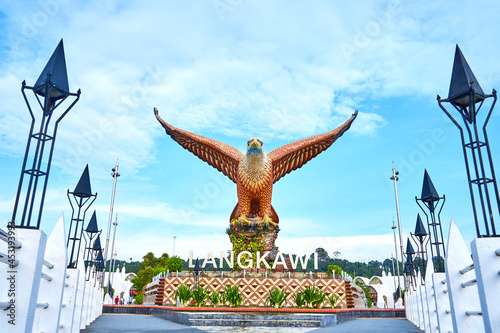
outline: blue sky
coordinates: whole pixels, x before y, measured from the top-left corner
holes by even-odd
[[[0,8],[0,182],[0,220],[6,223],[11,216],[29,125],[29,116],[20,91],[22,80],[33,85],[60,39],[64,39],[70,90],[82,90],[81,100],[63,120],[58,133],[42,225],[44,231],[49,234],[62,211],[68,226],[71,212],[65,191],[73,190],[86,164],[89,166],[93,191],[99,193],[94,205],[100,226],[106,234],[112,186],[111,168],[120,160],[115,206],[118,219],[116,247],[119,259],[140,259],[147,251],[172,253],[176,235],[176,253],[186,258],[190,249],[201,258],[209,251],[227,250],[231,246],[225,230],[236,199],[236,186],[221,174],[181,148],[167,136],[152,114],[157,106],[163,119],[178,127],[230,144],[243,151],[247,138],[257,136],[263,139],[266,152],[292,141],[331,130],[347,120],[356,108],[360,112],[351,129],[324,153],[275,184],[272,203],[280,217],[281,232],[276,243],[283,252],[308,253],[318,247],[341,252],[344,259],[364,261],[389,258],[394,252],[392,220],[396,216],[394,188],[390,178],[393,160],[401,174],[398,186],[403,234],[414,230],[424,171],[428,171],[440,195],[446,194],[446,203],[441,216],[446,237],[452,216],[468,242],[476,236],[458,131],[437,105],[436,94],[447,97],[455,48],[458,43],[485,92],[500,86],[499,52],[500,5],[492,1],[467,2],[423,1],[383,1],[331,2],[221,0],[217,1],[82,1],[54,0],[1,3]],[[495,165],[500,168],[499,113],[495,112],[488,126]]]

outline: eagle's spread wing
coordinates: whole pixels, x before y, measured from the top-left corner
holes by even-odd
[[[207,163],[223,173],[236,183],[237,173],[239,160],[243,158],[243,154],[235,148],[223,143],[186,131],[173,127],[162,119],[158,114],[158,111],[155,107],[154,112],[157,119],[165,129],[167,134],[174,140],[184,148],[188,150]]]
[[[341,126],[327,133],[321,134],[287,144],[272,151],[268,155],[272,162],[273,176],[273,184],[285,175],[301,167],[313,158],[331,146],[342,134],[348,130],[356,117],[358,112],[356,110],[352,117]]]

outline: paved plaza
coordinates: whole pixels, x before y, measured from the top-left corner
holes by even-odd
[[[261,333],[303,333],[307,332],[324,333],[355,333],[362,332],[379,333],[400,332],[417,333],[423,331],[416,327],[407,320],[403,318],[379,319],[357,319],[340,324],[318,329],[312,328],[295,328],[285,327],[281,328],[267,327],[216,327],[212,326],[195,328],[175,323],[148,315],[132,315],[110,314],[103,314],[93,323],[81,332],[86,333],[136,332],[140,332],[161,333],[159,332],[182,333],[209,332],[214,333],[244,332]]]

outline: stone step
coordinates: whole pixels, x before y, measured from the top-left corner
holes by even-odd
[[[290,315],[282,314],[260,314],[238,313],[202,313],[190,312],[188,317],[195,319],[225,320],[298,320],[321,321],[324,315],[298,314],[288,314]]]
[[[247,326],[276,327],[321,327],[321,320],[308,320],[294,319],[280,320],[272,319],[268,320],[264,319],[214,319],[202,318],[196,319],[191,317],[189,320],[191,326],[230,326],[243,327]]]

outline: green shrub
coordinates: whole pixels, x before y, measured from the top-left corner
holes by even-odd
[[[213,291],[208,298],[214,307],[216,307],[221,301],[221,293],[217,291]]]
[[[134,301],[135,304],[143,304],[143,299],[144,295],[143,294],[139,294],[135,296]]]
[[[239,291],[239,286],[230,287],[232,286],[226,284],[226,288],[225,293],[226,299],[229,303],[231,307],[238,307],[242,304],[243,300],[243,298]]]
[[[192,297],[192,292],[189,288],[188,286],[183,284],[176,290],[175,295],[177,297],[187,306],[189,304],[187,304]]]
[[[286,305],[286,300],[290,293],[278,288],[274,288],[273,290],[269,291],[269,295],[266,299],[266,303],[267,303],[271,306],[277,308],[281,308],[284,302]]]
[[[333,309],[335,307],[340,297],[340,295],[335,295],[337,296],[328,296],[328,300],[330,303]]]
[[[321,308],[326,300],[328,296],[328,295],[319,289],[317,289],[316,299],[313,304],[315,308]]]
[[[202,306],[204,305],[206,300],[209,296],[209,291],[206,289],[204,289],[200,286],[198,286],[198,288],[193,290],[191,293],[193,299],[196,303],[198,307]]]
[[[309,307],[314,307],[321,308],[327,297],[327,293],[326,295],[322,290],[318,288],[314,285],[308,287],[302,292],[304,301],[308,304]]]
[[[293,296],[293,299],[298,308],[300,308],[306,304],[306,301],[305,301],[303,292],[299,292]]]

